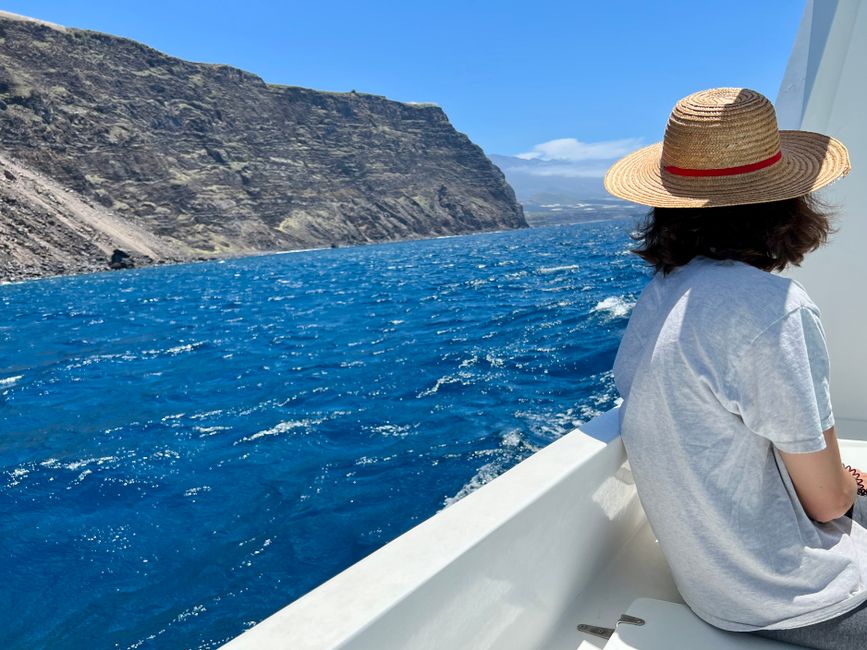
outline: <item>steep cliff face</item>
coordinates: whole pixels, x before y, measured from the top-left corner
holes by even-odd
[[[300,88],[269,85],[256,76],[227,66],[192,63],[172,58],[131,40],[0,15],[0,152],[10,161],[54,181],[97,210],[103,210],[150,232],[184,258],[339,244],[348,244],[525,227],[524,215],[503,175],[468,138],[454,129],[440,107],[406,104],[371,95],[327,93]]]

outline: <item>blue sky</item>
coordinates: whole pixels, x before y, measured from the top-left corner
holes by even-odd
[[[747,86],[775,99],[803,9],[803,0],[648,0],[481,2],[472,0],[427,2],[375,0],[287,2],[248,0],[244,2],[140,0],[28,0],[3,2],[3,9],[71,26],[99,30],[136,39],[169,54],[190,60],[226,63],[254,72],[267,81],[327,90],[368,92],[403,101],[432,101],[442,106],[455,126],[490,153],[527,154],[543,159],[580,160],[582,156],[610,157],[661,139],[667,115],[678,98],[699,89],[717,86]]]

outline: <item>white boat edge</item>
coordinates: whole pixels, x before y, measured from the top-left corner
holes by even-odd
[[[618,409],[614,409],[563,436],[467,496],[424,521],[226,644],[227,649],[357,650],[403,648],[426,650],[495,648],[513,650],[539,649],[603,648],[606,640],[576,631],[579,623],[611,628],[638,598],[683,603],[641,508],[618,431]],[[840,443],[847,462],[867,466],[867,441],[845,440]]]
[[[484,486],[426,520],[230,642],[225,648],[280,648],[307,649],[342,648],[575,648],[582,637],[575,630],[582,597],[599,573],[646,524],[618,434],[618,411],[614,409],[561,437]],[[645,565],[654,575],[641,595],[677,601],[679,597],[655,546],[647,549],[654,558]],[[599,613],[582,622],[610,624],[635,599],[632,579],[620,599],[612,596],[610,583],[604,601],[594,602]]]

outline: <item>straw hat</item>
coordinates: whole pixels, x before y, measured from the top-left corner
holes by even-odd
[[[798,197],[818,189],[847,174],[850,168],[847,150],[842,143],[831,137],[812,132],[779,130],[773,105],[766,97],[755,91],[742,88],[716,88],[697,92],[680,100],[671,112],[663,141],[640,149],[619,160],[607,172],[604,183],[607,191],[616,196],[640,204],[657,207],[709,207],[768,202]]]

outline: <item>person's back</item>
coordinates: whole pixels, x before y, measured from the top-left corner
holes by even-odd
[[[656,272],[635,306],[615,361],[614,376],[621,395],[621,434],[642,504],[686,603],[710,624],[825,650],[861,649],[867,636],[867,493],[860,485],[860,472],[842,465],[830,398],[829,359],[819,311],[800,284],[773,273],[801,263],[805,255],[825,243],[832,229],[828,215],[810,193],[849,173],[847,149],[835,138],[803,131],[779,131],[772,103],[749,89],[719,88],[698,92],[679,101],[670,115],[663,142],[639,149],[616,162],[605,176],[605,187],[612,195],[653,208],[635,235],[638,253]]]
[[[685,600],[705,620],[725,629],[740,630],[808,625],[853,608],[867,598],[862,576],[867,576],[867,530],[842,518],[817,527],[806,514],[775,448],[794,453],[818,451],[825,447],[823,432],[834,425],[826,377],[824,341],[818,310],[798,283],[733,260],[721,261],[698,257],[666,275],[656,273],[635,307],[614,365],[615,382],[624,400],[621,410],[621,433],[643,506]]]

